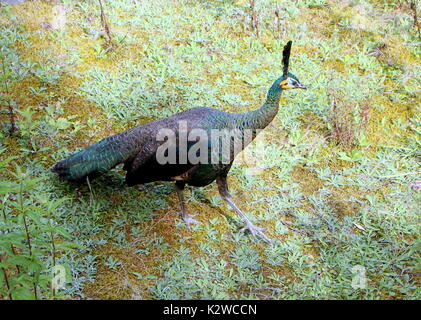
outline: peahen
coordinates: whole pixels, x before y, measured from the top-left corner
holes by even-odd
[[[236,114],[232,114],[205,107],[197,107],[176,114],[170,117],[144,124],[104,139],[56,164],[51,170],[63,178],[69,180],[78,180],[108,171],[120,163],[124,163],[123,169],[127,171],[126,178],[126,183],[130,186],[156,181],[175,181],[176,188],[181,208],[182,217],[189,228],[191,223],[200,223],[187,213],[183,196],[183,190],[186,184],[193,186],[205,186],[216,180],[221,197],[238,213],[246,225],[241,231],[249,230],[254,238],[258,235],[268,242],[272,241],[263,233],[265,229],[254,225],[234,203],[228,191],[227,176],[235,157],[258,133],[262,129],[268,126],[278,112],[280,97],[283,90],[292,89],[306,89],[294,75],[288,72],[289,59],[292,41],[289,41],[283,49],[283,75],[275,81],[269,90],[264,104],[258,110]],[[222,134],[215,139],[209,139],[213,132],[229,132],[229,134]],[[175,161],[169,161],[170,153],[176,156]],[[239,151],[234,145],[241,141]],[[196,132],[209,135],[206,139]],[[251,132],[251,139],[246,139],[246,134]],[[162,132],[168,132],[162,139]],[[189,139],[192,132],[195,139]],[[228,145],[228,149],[224,149],[224,144]],[[164,157],[167,162],[162,161]]]

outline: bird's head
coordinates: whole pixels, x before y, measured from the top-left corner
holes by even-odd
[[[298,79],[295,75],[288,71],[289,65],[289,61],[291,50],[292,41],[289,41],[285,46],[283,52],[283,57],[282,61],[283,65],[283,72],[282,76],[275,81],[269,92],[269,96],[274,96],[279,95],[282,90],[297,89],[307,89]]]
[[[301,84],[301,83],[295,75],[289,72],[285,75],[283,76],[279,79],[279,85],[283,90],[296,89],[307,89],[307,87]]]
[[[289,63],[290,55],[291,51],[292,41],[289,41],[285,46],[283,50],[283,57],[282,61],[283,65],[283,73],[282,77],[278,79],[279,83],[279,85],[283,90],[296,89],[308,89],[303,85],[302,85],[296,76],[288,71],[289,67]]]

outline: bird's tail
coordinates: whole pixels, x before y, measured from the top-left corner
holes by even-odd
[[[125,148],[118,134],[113,136],[106,138],[75,154],[59,162],[50,169],[64,179],[75,181],[83,178],[89,176],[103,173],[111,169],[120,163],[125,162],[131,154],[129,148]]]

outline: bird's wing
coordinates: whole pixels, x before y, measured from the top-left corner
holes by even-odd
[[[168,118],[154,122],[142,127],[142,137],[148,136],[147,140],[136,155],[125,163],[124,169],[127,170],[126,181],[129,185],[161,180],[174,180],[171,178],[181,175],[193,167],[198,163],[191,163],[187,156],[187,162],[183,163],[179,163],[180,155],[183,151],[188,153],[196,141],[187,141],[187,151],[180,147],[179,139],[185,134],[190,135],[192,129],[201,129],[205,130],[216,113],[219,117],[218,111],[210,108],[194,108]],[[162,141],[158,141],[158,133],[163,129],[172,130],[177,140],[176,151],[176,163],[169,163],[163,164],[158,161],[157,156],[159,156],[158,149],[166,140]]]

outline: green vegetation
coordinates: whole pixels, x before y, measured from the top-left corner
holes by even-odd
[[[98,1],[62,1],[31,1],[12,6],[0,5],[0,295],[2,299],[63,299],[74,298],[133,299],[201,298],[218,299],[420,299],[420,190],[413,185],[421,179],[419,160],[421,124],[420,112],[421,60],[420,38],[410,0],[297,0],[256,0],[253,14],[247,0],[231,1],[146,1],[116,0],[102,1],[110,35],[104,30]],[[203,223],[188,230],[180,218],[177,197],[172,183],[153,183],[133,188],[126,187],[119,167],[89,183],[71,184],[59,181],[48,169],[57,161],[113,133],[196,106],[208,106],[231,112],[243,112],[260,106],[269,87],[281,74],[282,45],[293,39],[291,70],[309,90],[284,93],[279,114],[258,140],[235,162],[229,178],[236,203],[275,240],[273,244],[254,243],[250,235],[239,233],[241,221],[220,199],[215,185],[185,192],[189,210]],[[67,274],[65,288],[52,290],[53,266],[64,266]]]

